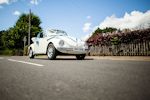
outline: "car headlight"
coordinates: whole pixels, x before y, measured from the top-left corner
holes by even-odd
[[[62,40],[60,40],[59,43],[60,46],[63,46],[64,45],[64,41]]]

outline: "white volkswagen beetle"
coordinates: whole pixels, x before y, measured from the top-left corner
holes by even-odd
[[[62,54],[66,55],[70,54],[68,55],[75,55],[78,60],[80,60],[84,59],[86,54],[88,50],[88,46],[87,45],[84,41],[78,40],[74,38],[67,35],[67,33],[61,30],[57,30],[53,29],[52,30],[48,30],[48,31],[44,33],[40,33],[36,36],[38,37],[33,37],[32,39],[33,43],[29,46],[28,51],[29,49],[29,56],[30,58],[34,58],[35,55],[42,54],[46,54],[50,60],[51,60],[55,59],[57,55],[62,55]]]

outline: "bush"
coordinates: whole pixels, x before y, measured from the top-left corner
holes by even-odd
[[[95,35],[92,35],[87,41],[88,44],[91,45],[117,45],[121,43],[125,43],[126,44],[135,42],[138,43],[145,41],[149,41],[150,39],[150,28],[147,29],[139,30],[138,30],[126,32],[119,32],[121,31],[117,32],[108,33],[106,34],[105,32],[104,36],[101,32],[101,34],[99,33],[95,33]]]
[[[5,50],[0,50],[0,55],[5,55],[12,56],[16,55],[14,56],[23,56],[23,50],[21,49],[15,49],[9,50],[11,49],[3,49]]]
[[[21,49],[14,49],[13,51],[13,55],[18,56],[23,56],[23,50]]]
[[[11,55],[9,56],[13,55],[13,50],[6,49],[4,50],[0,50],[0,55]]]

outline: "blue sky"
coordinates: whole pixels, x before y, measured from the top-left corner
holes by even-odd
[[[47,29],[59,29],[64,30],[70,35],[74,37],[81,38],[85,36],[91,32],[94,27],[99,25],[100,23],[104,21],[106,17],[114,15],[118,17],[123,17],[125,13],[131,13],[132,11],[136,11],[145,12],[149,10],[150,10],[150,0],[0,0],[0,30],[5,30],[14,25],[18,18],[21,12],[22,13],[28,13],[29,9],[31,9],[34,14],[38,15],[41,19],[42,22],[41,26],[44,30]],[[84,27],[88,28],[87,31],[82,30]],[[85,23],[90,23],[88,24]]]

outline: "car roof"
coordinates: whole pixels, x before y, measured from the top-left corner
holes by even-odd
[[[56,29],[49,29],[51,30],[47,30],[46,33],[47,35],[67,35],[67,33],[65,31]],[[49,34],[49,33],[50,33],[51,34]]]

